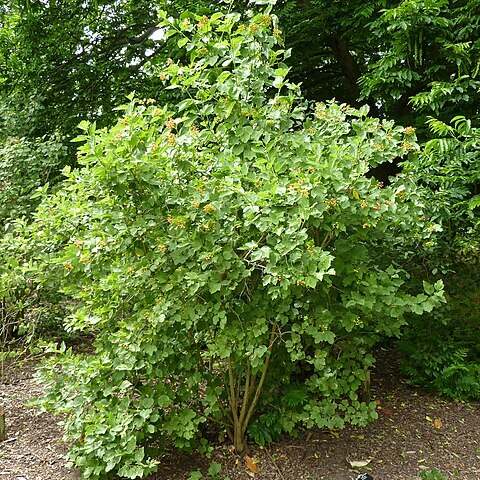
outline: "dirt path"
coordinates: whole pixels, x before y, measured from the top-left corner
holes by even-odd
[[[32,408],[25,405],[28,400],[41,395],[42,391],[41,387],[33,382],[34,366],[31,362],[27,362],[17,368],[8,369],[0,382],[0,406],[4,407],[6,415],[7,438],[5,442],[0,443],[0,480],[72,480],[80,478],[78,473],[65,467],[65,454],[67,450],[66,445],[59,441],[62,436],[62,423],[59,418],[54,418],[46,414],[39,414]]]
[[[365,428],[350,428],[334,433],[315,431],[307,432],[298,439],[287,439],[263,449],[254,447],[251,455],[257,463],[258,473],[254,474],[246,468],[244,459],[233,454],[227,444],[216,446],[212,459],[223,465],[221,479],[228,475],[231,480],[246,480],[254,477],[258,480],[354,480],[360,473],[367,472],[376,480],[409,480],[417,478],[422,470],[440,469],[451,479],[480,480],[480,405],[446,401],[411,388],[401,378],[395,365],[390,361],[381,367],[373,377],[373,395],[379,405],[380,420]],[[33,364],[27,363],[20,368],[11,369],[0,382],[0,405],[5,407],[8,427],[7,441],[0,444],[0,480],[79,480],[80,472],[65,468],[66,446],[61,442],[62,426],[60,419],[38,413],[24,404],[27,400],[42,393],[42,388],[33,382]],[[150,480],[186,480],[192,470],[206,470],[210,461],[194,455],[171,452],[161,459],[161,468]],[[369,462],[367,466],[353,468],[347,461]]]

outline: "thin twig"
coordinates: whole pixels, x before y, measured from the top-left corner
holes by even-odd
[[[267,448],[265,448],[265,452],[266,452],[269,459],[274,466],[277,471],[279,475],[282,480],[285,478],[281,470],[269,452]]]

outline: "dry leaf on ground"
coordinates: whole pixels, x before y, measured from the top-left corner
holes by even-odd
[[[255,464],[251,457],[249,455],[245,455],[245,459],[247,468],[253,473],[258,473],[259,471],[257,464]]]
[[[440,429],[442,428],[443,424],[441,420],[442,419],[437,418],[434,420],[434,424],[435,428]]]
[[[347,460],[347,461],[351,466],[353,468],[361,468],[367,466],[371,461],[371,459],[367,460]]]

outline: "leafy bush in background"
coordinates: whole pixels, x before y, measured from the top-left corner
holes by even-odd
[[[480,300],[478,288],[480,281],[480,270],[478,264],[471,263],[467,266],[459,263],[455,266],[456,272],[445,276],[445,286],[448,303],[430,314],[425,315],[418,319],[413,319],[399,342],[399,350],[403,357],[402,363],[404,370],[410,377],[412,383],[425,386],[431,391],[439,392],[451,398],[466,399],[480,397],[480,319],[479,310]]]
[[[19,346],[18,341],[29,343],[42,331],[56,331],[60,323],[61,313],[57,306],[58,294],[44,288],[40,289],[26,279],[22,266],[22,251],[28,250],[28,244],[22,249],[18,249],[16,228],[11,224],[17,221],[21,223],[29,219],[41,200],[41,195],[36,189],[48,189],[48,182],[55,184],[60,178],[60,167],[65,164],[66,148],[59,137],[29,139],[6,136],[0,148],[0,225],[2,229],[2,247],[0,253],[0,348],[5,352],[12,346]]]
[[[167,41],[183,50],[182,61],[170,60],[155,73],[184,98],[178,104],[158,106],[151,100],[134,101],[120,109],[125,115],[109,131],[84,122],[79,155],[80,169],[65,169],[66,180],[54,195],[46,196],[30,224],[17,222],[14,241],[23,278],[30,284],[59,291],[73,306],[68,328],[95,334],[94,355],[75,355],[69,349],[42,372],[50,384],[44,406],[67,415],[66,436],[73,443],[69,455],[87,478],[98,479],[114,473],[133,479],[154,471],[159,448],[172,441],[179,448],[208,449],[201,428],[207,421],[224,430],[240,453],[249,435],[259,442],[299,427],[342,427],[345,423],[362,424],[375,417],[374,405],[360,401],[358,390],[374,360],[369,351],[382,337],[398,335],[408,312],[427,313],[443,301],[442,284],[423,284],[424,293],[411,294],[395,255],[427,241],[437,228],[426,220],[421,197],[406,179],[384,189],[374,180],[364,177],[371,167],[417,149],[413,130],[368,117],[368,112],[333,103],[309,110],[299,95],[299,87],[288,81],[276,18],[267,11],[259,15],[216,14],[209,18],[186,13],[176,20],[163,16]]]
[[[40,201],[39,195],[35,195],[36,190],[49,182],[55,183],[60,177],[60,170],[65,161],[66,148],[59,137],[33,139],[13,137],[7,137],[3,142],[0,148],[0,202],[2,206],[0,212],[0,224],[4,224],[7,220],[30,215],[38,205]]]
[[[62,324],[66,313],[65,296],[58,292],[58,284],[50,285],[46,281],[41,285],[32,279],[31,270],[36,268],[31,262],[30,243],[19,237],[19,232],[27,223],[25,219],[10,220],[10,224],[2,236],[0,244],[0,347],[3,354],[2,359],[15,351],[17,355],[25,349],[30,350],[38,350],[38,340],[56,340],[68,338]]]
[[[472,126],[472,121],[459,115],[448,124],[430,117],[429,126],[435,138],[428,141],[423,148],[411,156],[403,165],[404,172],[416,182],[424,187],[430,207],[429,213],[431,220],[442,225],[443,235],[437,239],[437,250],[434,261],[440,262],[445,266],[445,262],[476,261],[480,248],[480,128]]]
[[[441,232],[414,274],[419,279],[429,270],[445,281],[448,304],[430,314],[425,315],[420,319],[413,319],[398,346],[404,358],[404,371],[410,376],[412,383],[423,386],[452,398],[466,399],[480,397],[480,324],[478,288],[480,277],[478,259],[480,248],[480,130],[471,120],[458,116],[449,124],[431,118],[429,123],[432,133],[438,137],[430,140],[404,164],[404,172],[423,188],[429,205],[429,219],[441,226]]]

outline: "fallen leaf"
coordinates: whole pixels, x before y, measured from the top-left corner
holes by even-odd
[[[393,415],[393,411],[387,408],[379,408],[380,411],[384,414],[389,415]]]
[[[442,428],[443,424],[441,420],[442,419],[436,418],[435,417],[434,424],[435,428],[440,429]]]
[[[367,460],[363,460],[353,461],[347,460],[347,461],[351,466],[353,468],[361,468],[367,466],[371,461],[371,459]]]
[[[428,422],[432,422],[433,420],[428,416],[429,415],[425,416],[425,418]]]
[[[247,468],[253,473],[258,473],[259,471],[259,470],[258,466],[257,466],[249,455],[245,455],[245,459]]]

